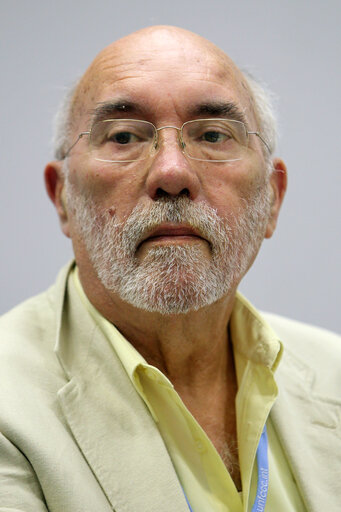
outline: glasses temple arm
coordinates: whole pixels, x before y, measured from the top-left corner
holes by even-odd
[[[85,135],[89,135],[90,133],[90,131],[86,131],[88,132],[81,132],[78,136],[74,143],[70,146],[63,157],[63,159],[67,158],[69,155],[71,151],[82,137]]]
[[[259,138],[263,143],[266,147],[270,155],[271,155],[271,151],[269,146],[265,139],[262,136],[259,132],[253,131],[250,131],[246,132],[250,135],[251,134],[253,134],[259,137]]]

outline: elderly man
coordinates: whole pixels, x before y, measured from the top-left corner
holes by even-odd
[[[330,333],[277,317],[260,315],[236,290],[255,258],[263,240],[273,234],[286,187],[286,168],[282,160],[272,157],[275,137],[273,116],[264,90],[251,79],[245,76],[221,50],[195,34],[173,27],[151,27],[126,37],[103,49],[68,96],[58,117],[55,160],[47,165],[45,172],[46,189],[56,208],[64,234],[72,239],[75,261],[62,271],[53,287],[7,314],[1,321],[0,456],[0,511],[43,512],[156,512],[337,511],[339,503],[340,460],[339,395],[341,380],[337,364],[341,357],[339,339]]]

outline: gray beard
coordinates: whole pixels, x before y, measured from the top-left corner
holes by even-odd
[[[109,209],[102,210],[90,196],[86,197],[76,192],[70,182],[66,180],[67,200],[72,209],[81,236],[98,277],[105,288],[136,308],[167,315],[174,314],[183,314],[210,305],[234,290],[254,259],[263,240],[269,215],[269,197],[265,180],[237,215],[220,218],[215,210],[204,203],[195,203],[186,196],[164,197],[154,201],[150,207],[136,206],[126,220],[120,223],[115,216],[109,213]],[[147,234],[162,223],[179,223],[189,225],[201,234],[210,244],[211,258],[204,254],[201,244],[168,245],[149,248],[141,261],[135,256],[139,244]]]

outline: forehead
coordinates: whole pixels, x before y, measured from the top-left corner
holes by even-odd
[[[232,101],[240,106],[243,111],[250,111],[249,93],[242,74],[230,59],[220,50],[211,43],[193,34],[163,30],[146,34],[136,34],[123,39],[104,49],[96,58],[84,75],[76,93],[74,115],[83,118],[99,103],[122,98],[144,105],[145,110],[167,116],[172,112],[181,116],[190,104],[207,102]]]

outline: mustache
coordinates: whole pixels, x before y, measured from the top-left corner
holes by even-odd
[[[228,242],[228,236],[231,230],[227,221],[218,216],[216,210],[203,202],[195,203],[186,196],[180,196],[172,198],[168,197],[160,198],[148,207],[141,205],[136,206],[128,217],[123,223],[115,224],[115,228],[120,234],[123,243],[130,254],[134,253],[142,240],[153,230],[163,223],[182,224],[186,224],[194,229],[214,247],[217,245],[224,249]]]

